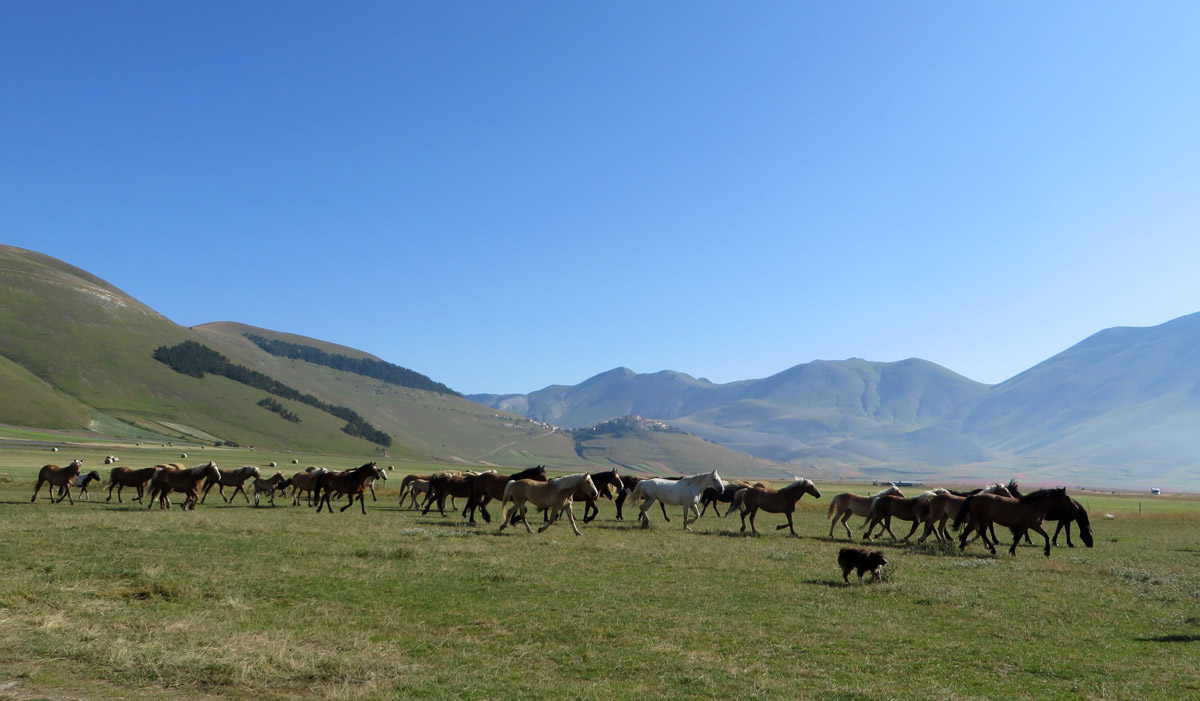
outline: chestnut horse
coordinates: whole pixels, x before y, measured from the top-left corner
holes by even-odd
[[[598,495],[598,491],[587,473],[579,473],[557,478],[544,482],[526,479],[509,481],[506,485],[502,499],[500,533],[518,514],[524,522],[527,532],[532,533],[527,516],[527,504],[531,503],[535,506],[546,509],[551,513],[549,519],[537,532],[543,532],[555,522],[564,509],[575,535],[582,535],[578,528],[573,514],[572,499],[577,490],[581,489],[593,499]],[[512,510],[506,516],[505,508],[510,500],[513,504]]]
[[[905,498],[893,496],[884,496],[876,499],[872,505],[868,528],[863,536],[863,540],[869,540],[876,525],[883,524],[879,535],[886,531],[894,540],[898,540],[890,527],[893,518],[912,522],[912,526],[908,534],[900,540],[907,541],[915,532],[918,526],[924,522],[929,501],[939,494],[948,494],[948,490],[940,488],[927,491],[913,498]]]
[[[67,466],[45,465],[40,470],[31,503],[36,501],[36,497],[44,483],[50,485],[49,496],[51,503],[55,503],[54,492],[55,487],[65,488],[65,493],[70,505],[74,504],[70,489],[72,482],[80,473],[83,464],[82,460],[76,459]],[[61,503],[61,497],[57,500]]]
[[[334,512],[330,503],[330,496],[335,492],[348,495],[348,503],[339,510],[343,512],[352,506],[357,496],[363,514],[366,514],[364,496],[368,480],[372,478],[379,479],[379,469],[373,461],[350,470],[344,471],[328,471],[317,474],[312,490],[316,496],[318,514],[322,509],[323,505],[328,506],[329,512]]]
[[[492,500],[502,500],[505,487],[511,480],[526,479],[545,482],[548,478],[543,464],[520,471],[511,475],[503,475],[493,471],[485,472],[476,476],[470,483],[470,492],[463,514],[468,515],[470,523],[475,525],[475,514],[477,509],[484,521],[490,524],[491,518],[485,506]]]
[[[1015,538],[1009,552],[1014,556],[1019,541],[1026,531],[1031,529],[1043,536],[1045,542],[1044,555],[1050,557],[1050,538],[1041,525],[1047,512],[1054,508],[1070,509],[1070,500],[1065,488],[1055,488],[1035,491],[1016,500],[988,494],[980,494],[968,497],[961,507],[953,526],[957,529],[967,524],[960,536],[960,549],[966,549],[968,535],[974,529],[992,554],[996,552],[994,545],[988,538],[987,529],[992,523],[1010,528]]]
[[[194,509],[198,498],[201,481],[207,478],[219,478],[220,471],[215,462],[211,462],[191,468],[184,468],[177,463],[158,466],[150,482],[150,498],[147,504],[148,509],[153,507],[156,497],[161,509],[171,507],[168,497],[171,491],[177,491],[187,494],[181,506],[185,509]]]
[[[947,522],[957,517],[962,504],[968,496],[980,493],[987,493],[1002,496],[1012,496],[1006,487],[998,483],[966,493],[955,492],[953,489],[935,496],[925,504],[923,520],[925,524],[922,536],[917,540],[918,544],[923,543],[931,533],[937,538],[938,542],[947,542],[952,540],[946,528]],[[991,536],[995,540],[994,529]]]
[[[834,527],[840,521],[846,531],[849,538],[854,537],[846,521],[853,515],[869,518],[871,507],[875,500],[888,495],[903,497],[903,493],[896,485],[891,485],[886,489],[872,496],[866,496],[850,493],[837,494],[831,501],[827,517],[832,519],[828,537],[833,538]]]
[[[302,493],[308,493],[308,505],[312,506],[315,499],[315,495],[313,489],[315,485],[317,475],[329,471],[324,468],[311,466],[304,471],[295,473],[290,480],[292,488],[293,506],[300,505],[299,495]]]
[[[736,508],[741,508],[742,532],[746,530],[746,519],[748,515],[752,532],[757,535],[755,524],[755,516],[759,510],[772,513],[784,513],[788,522],[777,526],[777,531],[787,527],[793,536],[797,535],[794,530],[793,515],[798,502],[805,493],[820,499],[821,494],[812,481],[805,478],[799,478],[779,491],[755,487],[745,489],[737,493],[731,506],[726,513],[725,518]]]
[[[152,467],[136,469],[124,467],[111,468],[110,475],[110,482],[108,486],[108,497],[105,501],[111,501],[113,488],[116,487],[117,491],[118,502],[123,503],[121,496],[122,490],[126,485],[137,489],[137,497],[131,501],[142,501],[145,487],[159,467]]]

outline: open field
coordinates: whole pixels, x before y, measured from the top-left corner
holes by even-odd
[[[802,499],[794,539],[774,530],[783,517],[759,514],[760,537],[741,537],[736,519],[705,518],[685,534],[675,509],[668,525],[655,510],[649,531],[616,521],[611,503],[575,538],[565,524],[536,535],[401,510],[393,481],[367,511],[316,515],[306,507],[255,508],[213,500],[188,513],[103,502],[104,491],[93,485],[90,503],[28,503],[37,466],[65,463],[85,450],[0,449],[0,537],[0,698],[266,698],[862,698],[1178,698],[1200,694],[1200,500],[1077,493],[1093,517],[1096,548],[1056,548],[1048,560],[1034,547],[992,558],[976,543],[960,554],[951,548],[880,545],[890,560],[883,584],[844,586],[834,560],[845,540],[829,541],[825,509],[837,491],[876,492],[868,486],[821,484],[822,500]],[[228,466],[274,459],[289,474],[290,458],[208,449],[189,453],[188,465],[213,458]],[[299,463],[349,467],[364,460],[301,456]],[[104,471],[103,449],[88,449],[84,465]],[[396,463],[395,477],[424,468]],[[163,449],[159,461],[177,461],[180,451]]]

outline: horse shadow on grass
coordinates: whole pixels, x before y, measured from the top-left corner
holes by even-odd
[[[1174,635],[1168,635],[1160,636],[1135,638],[1141,642],[1176,643],[1200,642],[1200,635],[1186,635],[1176,634]]]

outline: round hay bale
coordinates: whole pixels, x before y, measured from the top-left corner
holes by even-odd
[[[298,459],[292,459],[292,464],[297,464],[299,463]]]
[[[188,454],[186,453],[182,453],[180,457],[183,458],[187,458],[188,456]]]
[[[277,466],[276,462],[273,461],[269,463],[269,467],[273,468],[277,467]]]

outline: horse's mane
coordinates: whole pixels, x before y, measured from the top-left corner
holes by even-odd
[[[797,477],[794,481],[779,491],[786,491],[804,487],[804,486],[813,484],[811,480],[807,478],[801,478]]]
[[[1037,490],[1019,497],[1019,501],[1024,502],[1033,501],[1051,496],[1056,492],[1065,493],[1065,488],[1060,487],[1058,488],[1047,488]]]

